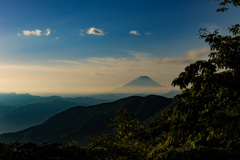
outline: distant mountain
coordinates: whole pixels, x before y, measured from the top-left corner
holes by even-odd
[[[97,104],[105,102],[109,102],[109,100],[92,98],[90,97],[83,97],[69,98],[65,98],[58,96],[50,96],[48,97],[36,96],[28,94],[24,94],[8,93],[0,93],[0,105],[5,106],[15,106],[17,107],[29,105],[29,104],[40,103],[50,102],[51,101],[60,99],[72,102],[77,103],[77,105],[81,105],[85,106]]]
[[[93,105],[105,102],[109,102],[111,100],[106,100],[98,99],[87,97],[65,98],[58,96],[43,97],[37,96],[33,96],[29,94],[16,94],[14,93],[6,94],[0,93],[0,100],[2,103],[0,106],[0,133],[11,132],[22,130],[31,126],[37,125],[42,123],[55,114],[70,108],[77,105],[86,106]],[[10,107],[9,104],[15,105]],[[16,105],[24,105],[22,106],[14,106]]]
[[[0,93],[0,104],[4,105],[17,106],[17,107],[40,102],[46,102],[54,100],[61,98],[62,97],[56,96],[44,97],[29,95],[31,94],[24,94],[8,93]]]
[[[0,142],[15,142],[16,140],[21,141],[28,142],[28,141],[40,143],[45,142],[68,142],[73,140],[77,141],[81,144],[87,143],[86,138],[91,135],[99,135],[103,133],[110,133],[111,129],[107,127],[107,124],[111,123],[110,119],[114,116],[115,109],[121,107],[126,108],[128,112],[133,113],[140,121],[144,121],[146,119],[150,117],[160,110],[172,103],[172,99],[167,98],[160,96],[151,95],[146,97],[134,96],[118,100],[113,102],[107,103],[86,107],[82,107],[80,106],[71,108],[56,115],[50,118],[42,124],[37,126],[26,129],[15,133],[1,134],[0,137]]]
[[[162,86],[158,83],[150,78],[151,77],[145,76],[141,76],[126,84],[121,87],[115,89],[116,92],[125,93],[143,93],[147,94],[151,93],[155,93],[155,94],[159,92]]]
[[[124,87],[161,87],[161,85],[153,80],[147,76],[141,76],[136,79],[130,82],[123,86]]]

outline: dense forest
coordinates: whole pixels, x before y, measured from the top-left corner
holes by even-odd
[[[220,35],[218,29],[211,33],[206,29],[200,29],[199,36],[209,44],[211,52],[208,60],[198,61],[186,67],[184,71],[172,82],[172,86],[179,86],[183,92],[174,98],[176,106],[167,108],[160,113],[155,120],[142,123],[124,109],[117,109],[116,114],[109,126],[114,130],[114,134],[107,134],[97,137],[90,137],[90,143],[85,146],[79,146],[77,142],[73,141],[68,144],[44,144],[22,143],[0,144],[0,160],[64,160],[87,159],[105,159],[132,160],[155,159],[164,160],[187,159],[232,160],[239,159],[240,155],[240,24],[230,25],[228,29],[230,35]],[[240,6],[240,0],[216,0],[220,6],[217,12],[226,12],[228,5],[232,5],[236,7]]]

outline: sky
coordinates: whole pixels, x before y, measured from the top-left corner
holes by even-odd
[[[198,32],[200,28],[206,28],[211,31],[218,28],[222,34],[227,34],[227,27],[232,24],[239,23],[239,18],[240,12],[239,8],[231,8],[227,13],[216,13],[218,5],[214,0],[184,0],[180,1],[176,0],[171,1],[161,0],[51,0],[0,0],[0,92],[5,93],[11,92],[37,94],[79,94],[102,93],[114,92],[114,88],[119,87],[140,76],[148,76],[157,82],[164,86],[161,92],[166,92],[176,88],[171,87],[171,83],[184,69],[188,65],[198,60],[206,59],[209,52],[209,46],[203,40],[199,38]]]

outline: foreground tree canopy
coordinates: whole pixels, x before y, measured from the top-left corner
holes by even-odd
[[[234,24],[228,28],[230,35],[220,35],[218,30],[211,33],[206,29],[200,29],[199,34],[202,39],[209,44],[211,53],[208,60],[201,60],[189,65],[185,69],[172,83],[173,86],[179,86],[183,92],[174,99],[178,102],[176,106],[168,108],[161,112],[156,120],[151,123],[144,125],[140,122],[131,114],[122,109],[117,110],[111,126],[116,134],[103,135],[99,137],[92,137],[89,145],[80,148],[76,142],[72,142],[67,146],[56,144],[44,145],[14,143],[16,144],[0,144],[1,151],[0,156],[0,160],[13,159],[23,160],[32,159],[70,159],[115,159],[122,160],[126,159],[133,160],[153,159],[160,160],[192,159],[227,160],[237,160],[240,156],[240,24]],[[228,10],[227,6],[231,5],[236,7],[240,6],[240,0],[215,0],[219,3],[220,7],[217,11],[224,12]]]

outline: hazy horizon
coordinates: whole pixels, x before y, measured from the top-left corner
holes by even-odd
[[[126,90],[121,91],[117,90],[113,90],[111,93],[111,91],[107,92],[88,92],[82,93],[78,92],[74,93],[68,92],[43,92],[39,93],[39,92],[34,93],[26,92],[0,92],[0,94],[19,94],[17,95],[25,94],[29,94],[35,96],[49,97],[50,96],[60,96],[65,98],[70,97],[74,98],[75,97],[83,97],[87,96],[88,97],[100,95],[116,95],[120,94],[133,95],[163,95],[173,91],[179,91],[178,89],[174,88],[171,90],[159,90],[159,88],[154,90],[146,90],[146,88],[139,88],[135,90],[134,90],[131,92],[126,92]]]
[[[25,93],[41,95],[66,94],[85,94],[112,93],[117,88],[142,75],[147,75],[163,86],[159,92],[164,93],[178,88],[171,87],[171,82],[183,71],[185,67],[191,63],[201,59],[206,59],[209,52],[209,46],[203,40],[199,39],[198,32],[199,28],[206,28],[212,31],[219,28],[221,34],[227,33],[226,29],[228,24],[232,24],[239,19],[240,11],[234,8],[223,14],[216,13],[217,6],[217,2],[208,0],[176,1],[146,0],[136,1],[137,0],[128,1],[124,0],[120,1],[96,0],[91,1],[43,0],[26,0],[22,1],[16,0],[9,1],[0,1],[0,91],[4,93],[14,92],[17,93]]]

